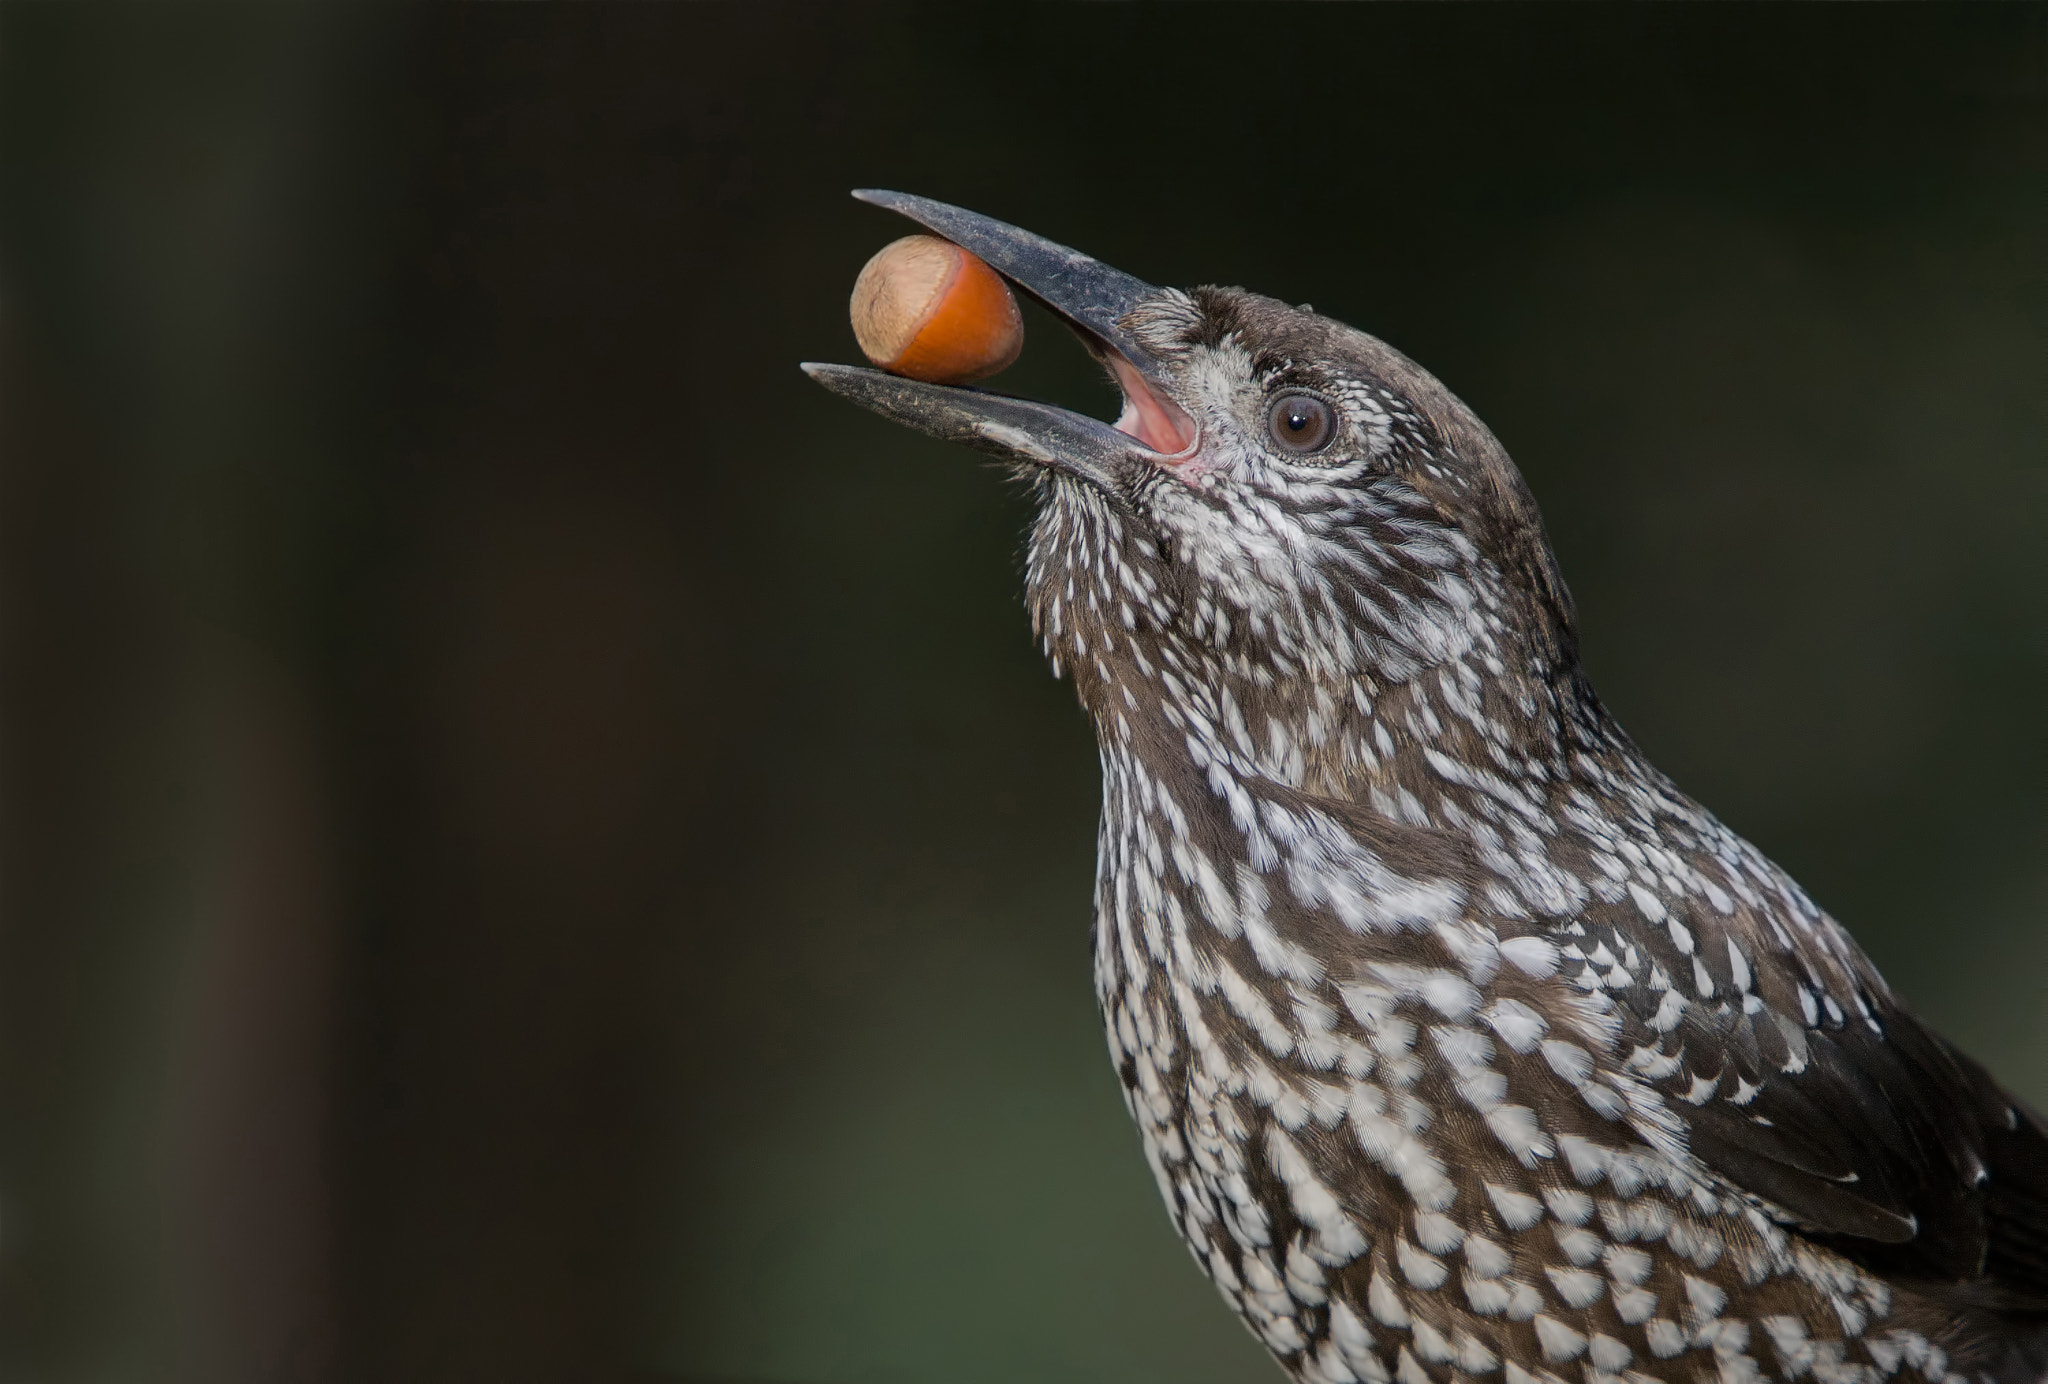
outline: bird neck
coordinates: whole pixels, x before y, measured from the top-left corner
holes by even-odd
[[[1516,566],[1505,570],[1454,536],[1428,553],[1382,546],[1380,580],[1365,583],[1362,572],[1314,573],[1290,590],[1205,569],[1199,554],[1177,553],[1085,486],[1051,486],[1035,524],[1027,569],[1027,604],[1055,674],[1069,676],[1096,725],[1105,755],[1132,757],[1165,782],[1190,781],[1191,801],[1270,788],[1351,803],[1413,826],[1455,827],[1476,783],[1521,784],[1533,798],[1598,767],[1585,761],[1587,749],[1644,775],[1626,738],[1611,724],[1579,671],[1568,605]]]
[[[1094,721],[1105,752],[1134,756],[1168,781],[1198,779],[1226,798],[1233,784],[1250,791],[1265,786],[1351,803],[1413,826],[1455,827],[1473,781],[1561,785],[1583,776],[1585,750],[1633,752],[1574,666],[1558,668],[1530,649],[1508,650],[1485,640],[1435,665],[1392,672],[1375,666],[1344,674],[1318,669],[1278,677],[1269,661],[1219,651],[1190,637],[1141,631],[1070,663],[1076,689]]]

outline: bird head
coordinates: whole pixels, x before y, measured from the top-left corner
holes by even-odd
[[[1099,721],[1130,688],[1133,662],[1163,663],[1184,679],[1230,682],[1273,708],[1344,696],[1350,684],[1399,685],[1453,661],[1508,679],[1569,677],[1575,669],[1571,608],[1529,493],[1503,449],[1475,416],[1427,372],[1377,339],[1312,311],[1235,288],[1160,289],[1062,246],[971,212],[900,193],[855,194],[903,214],[971,251],[1066,321],[1116,380],[1125,401],[1115,424],[987,390],[934,385],[849,366],[806,365],[819,383],[894,420],[1004,458],[1031,476],[1041,500],[1028,563],[1029,603],[1054,666],[1069,671]]]

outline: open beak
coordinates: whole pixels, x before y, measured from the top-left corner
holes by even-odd
[[[1194,452],[1198,430],[1166,389],[1159,364],[1124,325],[1132,311],[1159,289],[1077,252],[1001,222],[939,202],[895,192],[859,190],[854,197],[900,213],[976,255],[1021,290],[1059,315],[1111,372],[1124,394],[1124,410],[1114,425],[1045,404],[978,389],[930,384],[860,367],[804,362],[804,371],[827,388],[904,425],[996,455],[1066,473],[1118,495],[1137,467],[1171,467]]]

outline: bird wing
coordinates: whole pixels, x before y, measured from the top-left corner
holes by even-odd
[[[1902,1006],[1846,934],[1759,854],[1730,835],[1749,889],[1624,903],[1596,913],[1568,966],[1579,984],[1603,988],[1635,1022],[1636,1071],[1659,1073],[1654,1083],[1687,1124],[1689,1151],[1717,1175],[1778,1208],[1793,1221],[1874,1265],[1952,1281],[1988,1279],[2008,1301],[2048,1305],[2048,1135],[2039,1119]],[[1636,915],[1605,955],[1640,944],[1645,975],[1618,977],[1589,958],[1600,953],[1599,912],[1626,912]]]
[[[1501,935],[1537,934],[1558,945],[1564,962],[1554,984],[1603,995],[1623,1021],[1615,1080],[1652,1086],[1684,1124],[1687,1149],[1714,1177],[1775,1207],[1781,1217],[1876,1271],[1963,1285],[1988,1304],[2048,1311],[2048,1124],[1905,1009],[1847,934],[1755,848],[1658,780],[1635,823],[1654,832],[1661,868],[1636,863],[1624,887],[1565,832],[1549,843],[1550,863],[1606,887],[1553,917],[1495,917]],[[1349,801],[1317,796],[1313,805],[1341,821],[1361,843],[1411,877],[1451,879],[1476,899],[1499,868],[1454,834],[1398,822],[1363,804],[1360,788]],[[1290,802],[1300,795],[1266,784],[1275,797]]]

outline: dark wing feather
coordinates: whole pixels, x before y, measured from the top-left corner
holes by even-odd
[[[1894,1273],[1957,1283],[1981,1280],[1990,1297],[2007,1306],[2048,1308],[2048,1131],[1989,1076],[1900,1005],[1830,919],[1774,927],[1740,909],[1730,917],[1688,917],[1702,957],[1716,956],[1732,936],[1756,972],[1747,991],[1722,967],[1713,975],[1715,996],[1691,1004],[1666,1046],[1682,1041],[1687,1067],[1660,1084],[1688,1120],[1691,1152],[1725,1180],[1767,1201],[1850,1256]],[[1835,1007],[1802,1015],[1799,979],[1825,984]],[[1701,1077],[1719,1078],[1710,1097],[1693,1102]]]

